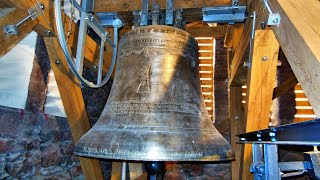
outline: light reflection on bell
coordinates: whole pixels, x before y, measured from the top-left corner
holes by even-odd
[[[198,47],[194,38],[184,31],[172,27],[160,25],[156,26],[148,26],[135,29],[122,36],[119,47],[116,73],[108,101],[98,121],[89,132],[80,139],[76,147],[76,155],[98,158],[125,160],[154,161],[217,161],[233,159],[234,155],[229,144],[214,127],[211,121],[202,98],[198,68]]]

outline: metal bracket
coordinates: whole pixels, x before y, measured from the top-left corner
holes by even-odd
[[[232,2],[231,6],[235,7],[239,6],[239,0],[232,0]]]
[[[39,16],[42,14],[41,10],[44,9],[44,5],[42,3],[40,6],[37,4],[36,4],[28,10],[28,14],[30,14],[24,18],[18,22],[19,23],[13,25],[13,24],[5,26],[3,29],[4,32],[9,35],[15,35],[19,34],[19,30],[18,27],[30,19],[33,20],[34,20]]]
[[[174,27],[181,29],[182,29],[184,25],[183,24],[183,19],[182,14],[183,10],[181,7],[179,10],[178,8],[175,12],[175,14]]]
[[[237,22],[244,22],[246,15],[245,17],[246,6],[238,6],[234,7],[230,6],[226,6],[222,7],[208,7],[202,8],[203,18],[203,22],[210,23],[228,23],[233,24]]]
[[[100,12],[96,13],[96,14],[100,22],[100,25],[103,27],[113,27],[113,24],[114,20],[119,19],[120,19],[117,14],[116,12]]]
[[[269,4],[269,1],[267,0],[263,0],[265,7],[268,10],[269,14],[267,24],[268,25],[278,25],[276,26],[280,25],[281,18],[280,14],[276,13],[273,13]]]
[[[284,125],[280,126],[252,132],[247,133],[239,135],[240,143],[257,143],[264,144],[262,143],[275,144],[285,144],[289,145],[292,144],[299,145],[320,146],[320,130],[319,132],[320,124],[320,119],[314,119],[316,120],[311,120],[303,122]]]
[[[140,26],[144,26],[148,25],[148,0],[142,0],[142,8],[140,16],[141,20],[140,21]]]
[[[174,8],[174,4],[173,0],[167,0],[166,3],[166,11],[165,20],[165,24],[170,25],[174,24],[173,23],[173,17],[174,11],[173,13]]]
[[[152,8],[152,25],[159,25],[160,21],[160,5],[158,3],[154,2]]]

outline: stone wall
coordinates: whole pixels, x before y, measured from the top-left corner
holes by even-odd
[[[78,158],[73,154],[74,146],[69,127],[66,119],[47,115],[40,112],[34,114],[17,109],[2,107],[0,107],[0,179],[6,178],[11,179],[72,179],[83,179],[80,164]]]

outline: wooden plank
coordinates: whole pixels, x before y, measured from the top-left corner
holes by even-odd
[[[246,132],[249,132],[258,130],[268,128],[269,123],[269,119],[270,109],[272,102],[272,92],[274,88],[276,79],[277,60],[278,60],[279,45],[275,36],[271,30],[257,30],[255,36],[255,41],[253,54],[252,67],[248,73],[248,77],[246,97],[245,115],[246,123]],[[242,179],[253,179],[253,176],[250,172],[250,166],[252,162],[252,152],[251,145],[245,143],[244,147],[242,174]],[[269,57],[267,61],[262,61],[263,56]]]
[[[4,6],[9,7],[16,7],[22,9],[28,8],[28,6],[27,1],[23,0],[1,0],[1,4]]]
[[[226,29],[224,40],[224,47],[231,47],[232,45],[232,40],[233,36],[232,34],[234,30],[233,31],[234,26],[230,25],[228,25],[227,24]]]
[[[296,106],[310,106],[312,105],[308,102],[310,101],[296,101]]]
[[[242,102],[242,88],[240,87],[230,87],[229,90],[229,104],[229,112],[230,124],[231,142],[230,142],[235,154],[235,160],[231,162],[232,170],[231,172],[232,176],[232,180],[239,180],[241,176],[240,174],[241,164],[242,159],[241,158],[241,153],[243,150],[243,145],[237,143],[238,141],[237,137],[235,136],[237,135],[244,132],[244,112]]]
[[[111,176],[111,180],[121,180],[122,178],[121,179],[122,175],[121,177],[122,173],[121,175],[122,171],[122,162],[121,162],[116,161],[112,162],[112,169]]]
[[[143,165],[144,164],[140,163],[130,162],[132,163],[128,163],[129,167],[129,169],[130,179],[134,180],[143,175]]]
[[[314,113],[313,109],[296,109],[296,114],[305,114],[314,115]]]
[[[140,0],[133,0],[129,1],[125,0],[116,0],[118,1],[110,0],[95,0],[94,2],[95,12],[109,12],[128,11],[141,10],[142,5],[142,1]],[[194,0],[185,0],[183,1],[174,1],[174,8],[181,8],[185,9],[192,8],[199,8],[213,6],[230,6],[231,4],[231,0],[219,0],[211,1],[203,0],[199,0],[195,2]],[[166,4],[166,0],[158,0],[155,2],[159,3],[160,7],[165,10]],[[149,3],[149,9],[153,8],[152,7],[152,3]]]
[[[78,81],[72,76],[67,63],[60,46],[57,38],[54,37],[50,38],[45,38],[45,41],[47,48],[50,60],[51,67],[54,73],[55,77],[61,97],[65,110],[67,118],[71,131],[74,142],[75,144],[90,128],[90,126],[80,86]],[[98,160],[89,158],[84,158],[80,158],[81,167],[86,179],[103,179],[103,178],[99,162]],[[61,63],[57,64],[54,62],[58,59]]]
[[[213,60],[211,59],[199,59],[199,64],[213,64]]]
[[[280,96],[285,94],[287,91],[294,87],[295,87],[298,82],[295,76],[292,76],[283,83],[275,88],[274,87],[273,96],[272,100],[273,99],[274,99]]]
[[[240,40],[242,34],[244,29],[244,24],[242,23],[236,23],[234,26],[232,36],[233,34],[232,39],[232,49],[234,53],[237,50]]]
[[[296,98],[307,98],[305,94],[303,93],[295,93]]]
[[[220,26],[222,25],[215,27],[206,27],[190,28],[186,28],[185,31],[186,31],[194,37],[208,37],[223,38],[225,34],[225,26]]]
[[[36,26],[39,23],[35,21],[28,21],[23,24],[18,28],[19,30],[19,34],[15,35],[6,35],[2,29],[6,26],[10,24],[15,24],[28,15],[28,12],[17,8],[8,13],[4,13],[4,16],[0,16],[0,30],[1,28],[0,35],[0,39],[1,43],[0,50],[0,57],[7,53],[9,51],[25,37],[31,32],[32,32],[32,28]],[[4,11],[3,8],[2,11]]]
[[[284,53],[295,75],[300,83],[314,110],[317,116],[320,117],[320,80],[319,76],[320,68],[320,50],[319,46],[320,42],[320,36],[319,32],[320,26],[319,22],[320,20],[320,6],[319,1],[315,0],[300,1],[292,0],[277,0],[273,1],[270,1],[270,5],[274,12],[278,12],[281,17],[281,22],[279,27],[277,26],[272,27]]]
[[[207,57],[211,56],[212,57],[214,55],[212,51],[210,52],[199,52],[199,57]]]
[[[199,71],[213,71],[213,65],[209,66],[199,66]]]
[[[212,44],[213,42],[212,36],[211,39],[197,39],[197,37],[195,37],[197,42],[197,43],[201,43]],[[204,38],[203,36],[202,38]],[[209,35],[209,37],[210,37],[210,36]],[[199,36],[199,38],[200,38],[200,37]]]
[[[214,78],[213,73],[200,73],[200,78],[213,78],[213,76]]]

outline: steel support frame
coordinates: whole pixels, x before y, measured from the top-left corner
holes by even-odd
[[[278,150],[277,145],[271,144],[252,144],[253,156],[253,163],[250,169],[251,172],[254,173],[254,179],[257,180],[280,180],[281,178],[280,170],[278,162]]]
[[[318,166],[320,159],[320,153],[317,151],[305,153],[310,156],[309,161],[289,162],[278,162],[278,145],[282,144],[289,145],[320,146],[320,119],[313,120],[285,125],[247,133],[241,134],[239,135],[240,143],[252,143],[253,158],[253,162],[250,168],[250,172],[254,174],[254,180],[279,180],[283,177],[287,177],[299,175],[303,174],[305,172],[313,172],[313,176],[318,177],[320,176],[320,166]],[[293,172],[284,174],[282,173],[287,171],[297,171]]]

